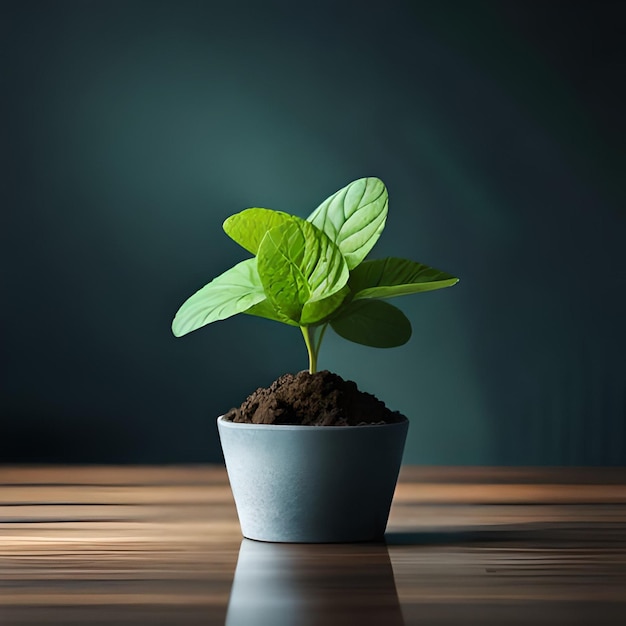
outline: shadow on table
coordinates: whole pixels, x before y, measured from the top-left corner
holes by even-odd
[[[522,539],[524,535],[528,536],[528,532],[518,529],[503,528],[487,529],[433,530],[409,531],[390,532],[386,533],[385,538],[387,544],[396,546],[419,545],[435,545],[458,544],[480,542],[505,541],[518,540]]]
[[[585,524],[560,522],[492,525],[478,528],[440,529],[427,529],[416,531],[394,531],[385,533],[385,540],[388,546],[422,546],[496,542],[511,543],[529,543],[538,544],[547,543],[551,545],[572,543],[577,545],[590,543],[595,544],[599,541],[623,539],[623,532],[614,524],[607,523],[602,526],[602,533],[597,532],[597,524],[592,528]]]
[[[386,544],[283,544],[258,542],[244,539],[241,544],[237,566],[231,591],[226,622],[226,626],[293,626],[332,625],[345,624],[400,626],[404,624],[388,550]]]

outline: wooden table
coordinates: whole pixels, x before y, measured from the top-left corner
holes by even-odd
[[[106,624],[270,626],[395,624],[568,624],[584,625],[626,624],[626,469],[538,469],[403,468],[392,509],[386,544],[320,545],[265,544],[241,539],[235,510],[223,467],[0,467],[0,625],[101,625]]]

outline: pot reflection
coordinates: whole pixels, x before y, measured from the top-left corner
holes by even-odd
[[[258,542],[244,539],[241,545],[229,602],[226,626],[302,626],[346,624],[400,626],[404,624],[386,544],[287,544]]]

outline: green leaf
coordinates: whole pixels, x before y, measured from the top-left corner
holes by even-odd
[[[276,321],[297,327],[298,323],[291,320],[276,310],[267,298],[266,298],[243,312],[246,314],[265,318],[271,320]]]
[[[451,286],[457,283],[459,279],[449,274],[422,264],[405,259],[388,257],[380,260],[365,261],[351,272],[349,284],[355,300],[366,298],[385,298],[439,289]]]
[[[324,233],[308,222],[300,220],[285,223],[270,230],[263,239],[258,251],[258,270],[260,279],[268,299],[275,309],[300,325],[305,304],[324,300],[337,293],[346,285],[349,275],[349,271],[340,250]]]
[[[257,260],[253,258],[239,263],[210,282],[185,301],[178,311],[172,323],[173,334],[178,337],[182,336],[215,321],[222,320],[234,315],[245,311],[266,297],[257,270]]]
[[[301,317],[300,324],[306,326],[319,324],[325,322],[342,304],[351,291],[346,285],[338,292],[322,300],[309,302],[304,305]]]
[[[386,302],[378,300],[357,300],[347,305],[341,316],[330,321],[331,326],[335,332],[344,338],[357,343],[373,347],[385,348],[396,347],[404,344],[410,339],[412,331],[410,322],[403,312],[394,306]]]
[[[326,234],[338,246],[345,258],[349,269],[355,268],[367,255],[378,239],[384,227],[388,209],[388,195],[384,183],[376,177],[357,179],[328,198],[307,219]]]
[[[227,235],[240,245],[251,253],[256,255],[261,242],[266,233],[273,228],[281,224],[294,220],[299,219],[286,213],[269,209],[259,208],[249,208],[227,218],[223,224],[223,228]]]

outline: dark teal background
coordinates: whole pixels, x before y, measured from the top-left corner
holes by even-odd
[[[305,347],[297,330],[243,315],[176,340],[170,333],[171,318],[187,296],[246,255],[220,229],[225,216],[254,205],[306,215],[324,198],[357,177],[378,175],[390,189],[390,217],[373,256],[406,256],[461,276],[458,287],[396,300],[414,324],[414,336],[407,346],[385,352],[350,344],[328,332],[319,365],[351,379],[412,419],[405,462],[444,464],[626,464],[626,285],[624,159],[625,53],[620,31],[625,12],[622,2],[332,2],[68,1],[2,2],[2,214],[2,426],[0,462],[195,462],[221,459],[214,418],[284,372],[306,368]]]

